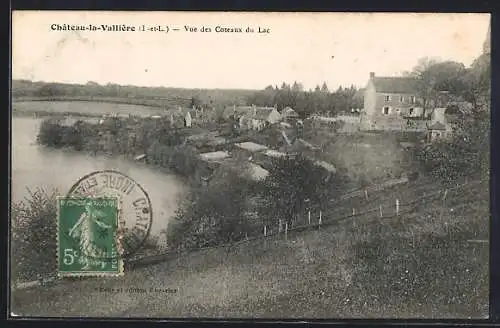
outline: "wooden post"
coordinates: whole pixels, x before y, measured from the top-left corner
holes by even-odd
[[[352,216],[355,216],[355,208],[352,208]]]
[[[268,249],[267,248],[267,227],[268,226],[264,225],[264,248]]]
[[[311,222],[311,213],[309,209],[308,214],[308,223],[310,226]]]
[[[319,222],[321,222],[322,218],[322,212],[320,209],[319,216]]]
[[[283,220],[279,219],[279,228],[278,232],[281,233],[282,231],[282,221]]]
[[[368,200],[368,193],[366,189],[364,191],[365,195],[365,199]]]
[[[322,223],[322,219],[321,215],[320,215],[318,223],[319,223],[319,228],[320,228]]]
[[[399,215],[399,199],[396,199],[396,215]]]
[[[382,206],[383,205],[379,205],[380,217],[382,218],[383,217]]]
[[[444,211],[445,205],[445,201],[447,194],[448,190],[445,190],[445,192],[442,199],[442,205],[440,214],[440,218],[439,218],[441,221]]]
[[[288,222],[286,222],[285,225],[285,240],[287,240],[288,225]]]

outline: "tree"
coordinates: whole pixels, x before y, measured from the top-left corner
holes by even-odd
[[[490,124],[489,118],[491,87],[490,78],[491,69],[489,55],[482,55],[467,69],[463,69],[463,65],[446,63],[448,76],[442,83],[453,86],[453,92],[455,96],[461,96],[473,104],[473,112],[463,116],[462,120],[455,125],[452,140],[442,140],[418,148],[417,155],[427,173],[442,181],[451,182],[461,177],[478,175],[483,176],[489,172]]]
[[[452,95],[459,95],[464,91],[465,85],[464,87],[463,77],[466,72],[465,66],[461,63],[450,61],[443,61],[426,57],[419,60],[418,64],[413,69],[409,76],[416,78],[417,82],[417,94],[422,100],[423,114],[421,115],[425,116],[426,111],[433,106],[442,105],[440,104],[442,92],[445,91]]]
[[[213,179],[207,188],[194,188],[181,203],[175,219],[169,223],[168,236],[169,244],[174,248],[193,248],[206,247],[224,244],[240,240],[252,229],[253,222],[247,218],[246,214],[249,185],[246,180],[241,178],[237,173],[232,170],[221,167],[218,176]]]
[[[321,92],[328,93],[329,91],[328,87],[326,83],[327,82],[323,82],[321,89]]]
[[[305,211],[307,200],[313,201],[317,204],[321,202],[326,190],[323,172],[310,161],[301,155],[294,159],[290,158],[284,158],[276,159],[273,166],[270,171],[269,175],[264,182],[264,198],[268,201],[261,210],[265,216],[274,219],[279,218],[286,222],[291,223],[295,217]]]
[[[471,66],[462,77],[462,81],[464,86],[462,94],[466,101],[471,102],[475,110],[489,109],[491,94],[491,59],[488,54],[484,54],[475,60]]]
[[[420,59],[417,64],[408,75],[416,79],[417,81],[416,87],[418,96],[422,101],[421,105],[423,109],[422,116],[425,116],[426,111],[428,108],[430,99],[433,97],[435,84],[436,84],[435,77],[431,72],[430,69],[435,64],[439,63],[439,60],[434,58],[425,57]]]

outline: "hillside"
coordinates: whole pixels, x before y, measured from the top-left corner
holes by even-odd
[[[47,99],[78,100],[98,99],[103,100],[113,100],[124,103],[135,104],[142,104],[150,106],[162,107],[175,106],[189,106],[193,99],[198,103],[216,106],[221,106],[246,103],[246,98],[254,93],[256,90],[222,89],[196,89],[161,87],[145,87],[113,84],[101,85],[91,82],[84,85],[42,82],[35,82],[24,80],[12,80],[12,98],[19,101]]]
[[[287,241],[283,235],[248,242],[232,248],[218,248],[190,253],[152,266],[134,269],[120,279],[104,278],[61,282],[56,285],[37,289],[17,291],[13,296],[13,311],[19,314],[52,316],[69,315],[175,317],[250,317],[262,318],[291,317],[324,318],[382,317],[389,318],[483,318],[487,316],[489,288],[488,276],[489,250],[487,245],[468,241],[472,239],[488,239],[489,215],[488,181],[472,184],[459,188],[450,186],[444,197],[434,184],[425,181],[396,187],[370,196],[369,200],[353,199],[359,213],[384,205],[384,217],[380,218],[377,212],[353,218],[346,217],[339,221],[340,213],[349,214],[351,203],[338,204],[338,215],[324,215],[325,226],[309,231],[289,233]],[[165,288],[178,289],[177,293],[154,292],[110,293],[95,291],[104,288]],[[394,216],[393,202],[396,197],[401,200],[400,216]],[[325,225],[331,219],[335,224]]]

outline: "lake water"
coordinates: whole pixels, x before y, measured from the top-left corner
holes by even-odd
[[[151,199],[154,215],[151,232],[152,236],[167,227],[168,220],[175,214],[178,199],[186,189],[180,179],[173,175],[164,174],[146,166],[126,160],[113,158],[88,156],[83,153],[46,148],[38,145],[35,142],[42,119],[36,119],[28,117],[13,117],[12,122],[12,202],[21,201],[29,194],[27,188],[34,190],[39,187],[46,189],[57,188],[60,194],[64,195],[68,192],[72,185],[85,175],[98,170],[110,169],[117,170],[129,176],[141,185],[148,193]]]

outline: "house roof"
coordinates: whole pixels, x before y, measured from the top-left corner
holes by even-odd
[[[282,112],[282,115],[285,117],[291,118],[292,117],[299,117],[298,113],[290,107],[285,107]]]
[[[415,93],[417,89],[417,82],[418,82],[415,78],[409,77],[374,77],[372,80],[374,84],[375,88],[377,92],[396,93],[402,93],[406,94],[411,93]]]
[[[334,165],[331,164],[327,162],[320,160],[318,160],[314,162],[314,165],[318,166],[324,169],[329,172],[336,173],[337,171]]]
[[[446,130],[446,129],[445,125],[440,122],[436,122],[428,126],[428,129],[431,130]]]
[[[286,153],[270,149],[268,151],[267,149],[264,153],[266,156],[278,158],[281,157],[286,157],[287,155]]]
[[[252,116],[252,118],[259,120],[267,120],[270,114],[275,108],[273,107],[256,107],[255,115]]]
[[[215,152],[203,153],[199,155],[202,159],[207,160],[221,160],[230,157],[230,154],[226,151],[217,151]]]
[[[242,142],[244,143],[240,143],[234,144],[238,147],[246,150],[253,151],[258,151],[267,150],[268,148],[267,146],[251,142]]]
[[[249,163],[248,172],[249,172],[252,179],[256,180],[256,181],[265,179],[269,174],[269,171],[256,164],[252,163]]]

